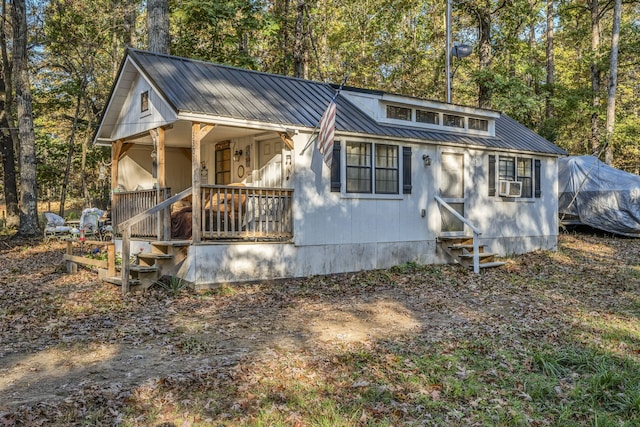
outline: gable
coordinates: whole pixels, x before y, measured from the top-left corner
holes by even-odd
[[[172,123],[177,120],[177,113],[154,86],[134,65],[131,61],[127,60],[121,69],[120,75],[114,86],[111,97],[104,114],[100,127],[96,136],[96,140],[105,140],[112,141],[145,133],[154,128]]]

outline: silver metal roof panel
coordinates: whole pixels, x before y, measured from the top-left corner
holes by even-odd
[[[178,112],[211,115],[288,126],[315,127],[337,90],[333,85],[323,83],[254,71],[189,59],[129,49],[127,54],[162,93],[165,98]],[[565,151],[504,114],[500,114],[495,123],[496,137],[489,137],[425,129],[416,127],[381,124],[365,113],[343,96],[337,95],[336,131],[392,137],[418,139],[428,141],[558,155],[566,155]]]

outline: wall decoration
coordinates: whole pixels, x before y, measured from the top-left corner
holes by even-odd
[[[239,165],[237,169],[237,174],[239,178],[243,178],[245,173],[245,169],[243,165]]]

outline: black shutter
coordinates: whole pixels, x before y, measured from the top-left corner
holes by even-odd
[[[403,151],[403,194],[411,194],[412,190],[412,169],[411,165],[412,157],[412,151],[411,147],[402,147]]]
[[[489,159],[488,182],[488,196],[495,196],[496,192],[496,185],[495,166],[496,162],[495,155],[489,155]]]
[[[540,198],[541,196],[541,162],[538,158],[534,161],[535,167],[535,183],[534,185],[535,193],[534,193],[536,198]]]
[[[339,141],[335,141],[333,147],[332,159],[331,168],[331,192],[341,192],[341,175],[340,177],[341,169],[341,145]]]

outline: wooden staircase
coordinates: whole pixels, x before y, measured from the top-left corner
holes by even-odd
[[[175,275],[180,265],[186,257],[190,241],[156,241],[151,243],[151,252],[142,252],[135,255],[136,261],[129,265],[129,277],[128,284],[131,290],[135,291],[148,289],[150,287],[164,275]],[[122,286],[123,276],[120,268],[117,276],[105,277],[101,280],[118,286]]]
[[[459,237],[437,237],[438,244],[442,250],[452,258],[454,262],[459,264],[469,269],[473,270],[473,262],[474,252],[473,237],[463,236]],[[480,269],[498,267],[507,263],[495,260],[496,253],[485,252],[486,245],[478,245],[479,265]]]

